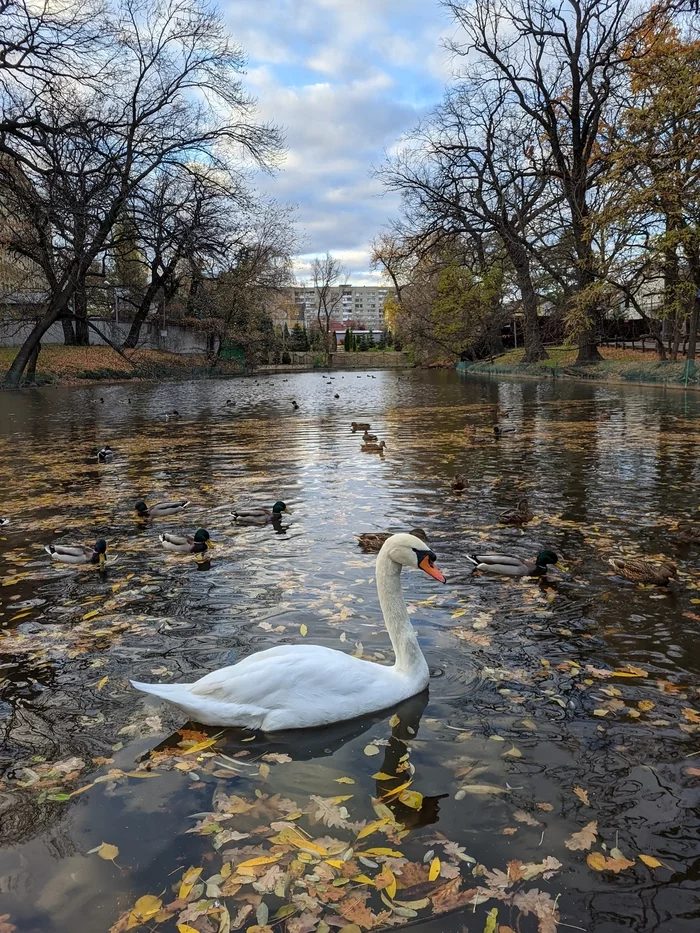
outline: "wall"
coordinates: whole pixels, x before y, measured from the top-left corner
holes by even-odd
[[[145,349],[156,349],[181,354],[196,354],[207,353],[209,336],[178,325],[167,324],[167,336],[161,336],[160,325],[143,324],[138,348]],[[33,326],[33,322],[0,322],[0,347],[20,347]],[[114,344],[120,347],[129,332],[130,326],[128,322],[116,324],[112,321],[98,318],[90,318],[92,322]],[[63,331],[60,322],[50,327],[42,340],[42,345],[63,345]],[[90,344],[96,346],[107,344],[91,327],[90,332]]]

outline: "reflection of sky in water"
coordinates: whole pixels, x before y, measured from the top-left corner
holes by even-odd
[[[222,748],[286,751],[295,761],[272,766],[269,777],[214,778],[197,765],[199,781],[173,770],[147,780],[129,779],[108,793],[102,783],[68,802],[41,800],[36,788],[19,789],[17,766],[78,756],[87,763],[69,791],[115,768],[134,770],[136,757],[183,723],[178,713],[130,691],[126,680],[190,680],[247,652],[279,643],[310,641],[390,662],[391,654],[374,587],[374,558],[356,548],[355,533],[424,526],[449,582],[443,589],[422,574],[403,574],[406,600],[433,675],[428,703],[410,747],[416,790],[439,801],[438,823],[416,824],[402,846],[419,862],[437,828],[489,869],[556,856],[564,866],[556,876],[527,884],[560,896],[561,920],[600,933],[614,933],[633,921],[636,930],[694,931],[698,918],[691,862],[700,855],[692,783],[686,772],[698,740],[681,709],[696,709],[697,552],[675,545],[669,526],[696,514],[698,398],[633,387],[461,380],[453,373],[374,373],[305,374],[211,383],[109,386],[0,394],[0,467],[5,483],[4,511],[14,520],[0,542],[3,580],[21,579],[0,590],[3,630],[14,633],[0,640],[0,721],[6,782],[0,793],[0,914],[7,909],[20,933],[102,933],[144,892],[164,896],[189,863],[214,874],[221,860],[206,838],[186,833],[192,813],[209,810],[217,783],[247,798],[257,789],[297,800],[352,792],[353,819],[372,819],[370,803],[385,754],[365,756],[367,743],[389,741],[391,711],[331,733],[260,738],[247,747],[233,734]],[[464,554],[497,549],[531,558],[543,546],[561,553],[565,573],[547,594],[533,584],[468,576]],[[608,555],[665,555],[677,561],[684,587],[669,594],[622,584],[610,578]],[[595,873],[563,840],[596,819],[601,841],[634,859],[640,852],[656,855],[673,871],[636,866],[617,875]],[[106,577],[50,567],[42,546],[57,537],[89,542],[104,534],[115,562]],[[155,541],[158,530],[189,531],[207,526],[216,545],[209,570],[199,573],[190,558],[163,554]],[[237,527],[230,513],[233,501],[270,505],[281,497],[295,510],[282,529]],[[133,502],[183,497],[193,500],[188,512],[151,525],[134,521]],[[496,525],[497,512],[527,495],[537,518],[523,531]],[[570,662],[615,668],[636,663],[651,676],[585,683],[585,671]],[[366,419],[388,446],[385,459],[361,453],[349,421]],[[467,917],[445,917],[424,927],[435,932],[483,926],[492,901]],[[104,840],[119,846],[118,867],[85,853]],[[497,402],[517,432],[491,439]],[[98,465],[89,454],[109,441],[118,453],[112,464]],[[163,725],[144,738],[127,731],[151,715]],[[458,470],[469,478],[469,491],[454,497],[448,486]],[[478,782],[509,789],[503,794],[473,794],[468,787]],[[515,927],[516,915],[500,903],[499,923]],[[589,808],[572,795],[575,785],[590,791]],[[165,425],[163,414],[176,407],[183,421]],[[465,422],[476,426],[475,444],[466,442]],[[536,825],[517,821],[514,812],[528,813]],[[97,756],[114,757],[113,764],[91,765]],[[531,916],[521,920],[522,933],[535,928]],[[350,791],[335,781],[351,775]],[[466,871],[464,887],[480,883]],[[156,928],[172,933],[173,919]],[[316,835],[341,833],[315,826]]]

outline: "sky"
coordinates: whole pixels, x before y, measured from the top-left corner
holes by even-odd
[[[260,118],[280,125],[286,136],[287,157],[275,177],[263,179],[260,187],[269,197],[295,206],[300,253],[296,262],[296,277],[302,282],[307,274],[311,257],[329,251],[342,260],[352,284],[373,284],[380,275],[369,270],[369,242],[398,211],[398,198],[384,194],[381,183],[370,174],[402,136],[439,100],[450,73],[450,59],[440,40],[450,32],[449,20],[436,0],[222,0],[223,11],[233,38],[243,46],[249,58],[245,86],[257,99]]]

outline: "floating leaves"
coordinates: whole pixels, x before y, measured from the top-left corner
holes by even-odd
[[[588,792],[580,786],[575,786],[573,792],[580,801],[586,806],[590,806],[590,802]]]
[[[636,863],[632,860],[626,859],[623,855],[617,858],[607,857],[602,852],[590,852],[586,860],[590,868],[598,872],[607,871],[612,871],[616,874],[632,866]]]
[[[596,841],[598,828],[597,821],[591,821],[578,832],[573,833],[565,842],[566,847],[573,851],[585,851],[591,848]]]
[[[100,846],[89,850],[88,854],[97,853],[102,860],[113,861],[119,854],[119,848],[114,845],[102,842]]]

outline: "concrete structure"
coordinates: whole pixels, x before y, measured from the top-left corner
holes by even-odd
[[[161,350],[179,354],[199,354],[211,352],[215,349],[216,339],[214,335],[198,332],[193,329],[168,322],[164,331],[162,321],[150,320],[143,325],[138,346],[141,349]],[[20,347],[32,328],[34,321],[0,321],[0,347]],[[112,320],[90,317],[90,321],[116,346],[121,346],[130,329],[130,322],[116,323]],[[42,345],[63,345],[64,341],[61,322],[57,322],[50,327],[42,339]],[[90,327],[90,342],[94,347],[107,345],[97,332]]]
[[[361,328],[378,332],[384,329],[384,312],[383,308],[386,298],[394,294],[392,289],[386,286],[361,286],[345,285],[332,289],[329,304],[333,309],[331,320],[332,325],[339,325],[343,330],[351,324]],[[316,290],[311,286],[297,286],[286,289],[287,296],[302,313],[302,320],[307,328],[317,322],[318,298]]]

